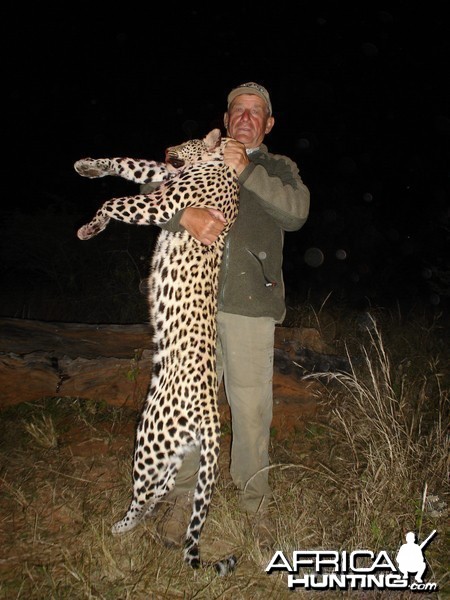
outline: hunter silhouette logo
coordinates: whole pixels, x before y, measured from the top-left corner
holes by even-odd
[[[340,551],[330,550],[305,550],[293,551],[291,560],[281,551],[276,551],[265,570],[269,574],[278,571],[288,572],[288,589],[329,590],[375,590],[392,590],[409,589],[415,592],[429,592],[438,591],[437,583],[422,581],[427,567],[423,552],[438,532],[434,529],[423,542],[418,545],[414,532],[410,531],[406,535],[406,541],[399,549],[394,561],[387,551],[382,550],[377,553],[369,550]],[[414,580],[410,584],[410,575],[415,575]]]
[[[400,571],[402,572],[405,579],[409,579],[409,574],[415,574],[415,581],[418,583],[423,583],[422,577],[427,567],[423,554],[423,549],[429,544],[436,534],[436,530],[433,530],[429,536],[419,545],[415,542],[415,536],[414,532],[408,532],[406,535],[406,543],[401,546],[397,555],[396,560]]]

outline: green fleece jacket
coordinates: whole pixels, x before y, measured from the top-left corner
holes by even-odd
[[[301,228],[307,219],[309,211],[310,197],[309,190],[302,182],[297,165],[286,156],[270,154],[264,144],[249,154],[250,163],[241,174],[239,178],[240,188],[239,211],[237,219],[227,236],[219,281],[218,309],[225,312],[253,317],[272,317],[278,324],[285,318],[285,292],[282,272],[284,231],[295,231]],[[181,230],[180,221],[182,213],[178,213],[171,221],[164,225],[165,229],[176,232]],[[151,190],[151,183],[141,187],[143,194]]]

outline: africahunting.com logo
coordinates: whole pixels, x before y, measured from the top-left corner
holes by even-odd
[[[414,532],[407,532],[406,541],[399,549],[394,560],[383,550],[377,553],[367,550],[356,550],[351,552],[330,550],[305,550],[293,551],[291,562],[282,551],[276,551],[265,570],[269,574],[276,572],[288,572],[288,589],[327,590],[349,590],[353,589],[366,590],[391,590],[408,589],[419,592],[439,591],[436,583],[424,582],[423,578],[427,568],[424,553],[425,549],[437,533],[434,529],[423,542],[417,543]]]

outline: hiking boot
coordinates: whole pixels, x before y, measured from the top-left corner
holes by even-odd
[[[149,520],[155,520],[159,518],[164,511],[165,510],[167,510],[167,503],[162,502],[164,501],[160,501],[155,504],[155,505],[152,511],[146,511],[144,515],[144,519]]]
[[[192,515],[193,492],[176,497],[159,521],[156,528],[158,534],[163,544],[169,548],[179,548],[183,546],[185,540],[187,528]]]
[[[269,516],[265,515],[260,518],[257,525],[256,531],[259,544],[260,548],[267,550],[273,549],[276,543],[276,538],[275,536],[276,532],[275,527],[273,522]]]
[[[274,548],[276,543],[276,529],[273,522],[267,513],[258,513],[252,517],[252,524],[253,532],[261,550],[270,550]]]

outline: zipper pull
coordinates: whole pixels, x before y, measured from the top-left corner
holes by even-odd
[[[263,263],[259,257],[249,249],[246,249],[257,261],[260,264],[263,276],[265,280],[265,287],[269,288],[270,287],[276,287],[277,283],[268,279],[265,273]]]

